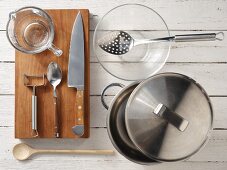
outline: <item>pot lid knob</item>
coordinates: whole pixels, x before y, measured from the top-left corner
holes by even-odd
[[[186,129],[189,123],[187,120],[186,120],[181,116],[176,113],[173,112],[169,109],[164,104],[160,103],[160,105],[159,103],[155,109],[154,109],[153,113],[160,117],[164,118],[166,120],[178,129],[178,130],[183,131]]]

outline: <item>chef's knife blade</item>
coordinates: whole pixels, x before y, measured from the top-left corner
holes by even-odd
[[[79,12],[75,20],[74,25],[72,30],[70,47],[69,54],[68,76],[68,87],[73,87],[78,89],[79,90],[84,90],[84,38],[83,25],[82,18],[80,12]]]
[[[71,40],[69,54],[68,76],[68,87],[72,87],[77,89],[76,100],[77,108],[76,106],[77,112],[76,121],[76,125],[72,127],[73,132],[78,136],[82,136],[84,133],[84,120],[83,116],[84,110],[84,67],[84,38],[83,23],[81,13],[79,12],[75,20],[73,27],[71,36]]]

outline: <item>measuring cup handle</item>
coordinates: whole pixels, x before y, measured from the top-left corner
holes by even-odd
[[[108,110],[109,107],[106,102],[104,98],[106,90],[110,88],[111,87],[117,86],[123,88],[126,86],[120,83],[112,83],[108,85],[103,89],[103,90],[101,94],[101,101],[103,106]]]
[[[52,43],[48,49],[54,53],[57,57],[61,56],[63,53],[64,52],[53,44]]]
[[[153,112],[158,116],[166,120],[174,126],[180,131],[185,131],[185,130],[187,127],[189,123],[188,121],[178,114],[174,112],[171,111],[168,107],[161,103],[154,109],[154,111]]]

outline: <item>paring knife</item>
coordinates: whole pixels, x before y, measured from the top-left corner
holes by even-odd
[[[84,119],[83,115],[84,111],[84,66],[84,38],[83,23],[81,13],[79,12],[75,20],[72,30],[70,46],[69,54],[68,75],[68,87],[72,87],[77,89],[76,98],[76,105],[77,103],[76,110],[77,108],[76,114],[77,112],[76,119],[76,125],[72,127],[72,129],[73,133],[81,137],[84,133]]]

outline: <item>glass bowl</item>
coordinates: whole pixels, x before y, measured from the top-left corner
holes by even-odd
[[[114,55],[106,52],[100,48],[98,44],[99,40],[106,36],[114,31],[124,31],[131,35],[135,39],[150,39],[170,36],[168,28],[165,22],[161,16],[157,12],[150,8],[146,6],[138,4],[125,4],[114,8],[105,14],[102,18],[97,25],[95,29],[93,42],[93,46],[95,54],[99,62],[105,70],[114,76],[120,79],[133,81],[136,80],[142,80],[147,78],[151,76],[160,70],[163,66],[168,58],[171,44],[170,42],[161,42],[136,46],[131,49],[128,53],[121,55]]]

